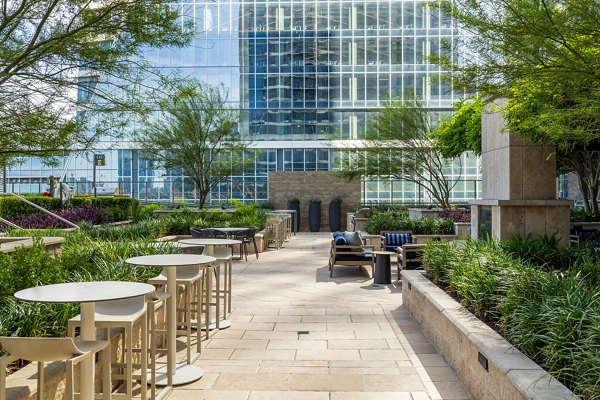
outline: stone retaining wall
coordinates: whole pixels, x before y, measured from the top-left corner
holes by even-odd
[[[549,400],[580,399],[568,389],[485,324],[478,319],[424,276],[420,271],[402,271],[402,293],[403,303],[424,332],[431,340],[446,360],[456,372],[474,399],[499,400]]]
[[[361,180],[349,181],[330,172],[321,171],[319,172],[269,172],[269,202],[277,209],[285,209],[289,200],[297,197],[300,201],[300,224],[299,231],[308,231],[308,204],[311,199],[321,199],[321,231],[329,231],[328,219],[329,203],[334,197],[339,196],[343,199],[341,210],[341,230],[348,230],[352,228],[346,226],[346,221],[344,217],[348,211],[360,208],[361,190]]]

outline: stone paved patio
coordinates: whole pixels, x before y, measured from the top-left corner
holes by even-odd
[[[281,250],[261,253],[259,261],[252,255],[247,262],[234,262],[232,326],[215,334],[211,339],[204,341],[202,354],[196,363],[206,371],[203,379],[189,385],[176,387],[168,399],[271,400],[382,400],[467,399],[471,398],[457,377],[402,306],[401,288],[398,284],[374,289],[366,273],[353,267],[341,267],[335,271],[335,278],[329,278],[327,263],[330,241],[330,233],[311,234],[305,233],[292,238]]]

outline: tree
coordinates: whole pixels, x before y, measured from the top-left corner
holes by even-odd
[[[182,46],[190,40],[192,32],[188,23],[182,27],[180,11],[170,0],[119,0],[100,2],[89,0],[0,0],[0,158],[9,158],[18,155],[52,155],[74,146],[82,149],[99,134],[105,133],[100,124],[88,125],[103,116],[111,118],[119,112],[140,110],[145,106],[136,93],[142,78],[147,72],[141,50],[143,47]]]
[[[464,50],[455,52],[463,55],[455,57],[454,63],[444,60],[454,71],[455,84],[472,93],[477,92],[486,97],[496,98],[511,95],[510,91],[527,81],[529,87],[537,86],[553,94],[554,90],[548,83],[572,82],[574,88],[587,88],[583,91],[571,91],[569,98],[573,103],[598,109],[600,105],[600,30],[597,25],[600,18],[600,2],[593,0],[441,0],[441,8],[456,19],[464,33],[464,40],[457,45]],[[566,138],[557,130],[552,142],[561,147],[565,142],[584,144],[594,139],[598,132],[581,129],[570,131]],[[571,107],[570,113],[578,112],[577,107]]]
[[[428,138],[432,130],[430,119],[426,108],[418,101],[414,100],[405,105],[399,102],[391,102],[384,108],[380,112],[365,133],[365,139],[358,148],[343,150],[341,174],[350,179],[373,176],[391,176],[397,179],[411,182],[424,190],[441,207],[445,208],[449,207],[449,200],[452,189],[456,183],[448,180],[443,172],[448,163],[442,156],[440,152],[434,149],[431,142]]]
[[[238,111],[231,108],[227,105],[228,91],[222,86],[212,86],[193,79],[187,79],[173,84],[167,91],[167,96],[158,103],[160,111],[155,119],[146,121],[147,128],[136,132],[135,138],[146,156],[166,169],[179,169],[192,180],[199,195],[199,208],[203,207],[211,190],[224,178],[244,170],[243,153],[248,148],[237,129],[240,116]]]
[[[470,151],[477,155],[481,155],[481,115],[484,105],[483,101],[478,97],[474,99],[466,99],[458,103],[454,104],[454,113],[450,116],[444,117],[438,121],[436,129],[432,132],[430,136],[434,143],[436,149],[446,158],[456,158],[466,151]]]
[[[466,34],[462,43],[462,57],[456,57],[454,65],[447,60],[441,62],[452,67],[457,85],[471,92],[476,91],[488,98],[508,97],[507,120],[510,132],[537,143],[556,144],[559,164],[577,175],[587,215],[599,215],[596,203],[599,177],[597,146],[600,129],[598,118],[600,107],[600,30],[597,25],[600,18],[600,3],[596,0],[441,0],[441,7],[456,19]]]
[[[589,87],[577,87],[575,83],[567,81],[557,82],[548,82],[544,85],[523,79],[521,84],[512,89],[506,112],[509,131],[524,138],[537,142],[557,142],[557,162],[562,172],[573,172],[577,178],[585,212],[589,216],[596,217],[600,216],[597,201],[600,190],[600,155],[598,137],[600,129],[600,114],[595,106],[581,103],[581,94],[590,91]],[[597,138],[582,146],[577,139],[589,134],[593,135]]]

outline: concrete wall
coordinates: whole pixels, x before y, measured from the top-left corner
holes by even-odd
[[[497,108],[503,106],[504,101],[500,100],[482,113],[482,199],[511,200],[529,200],[556,199],[556,159],[554,146],[532,144],[506,132],[504,116]]]
[[[300,201],[300,212],[301,218],[299,231],[308,231],[308,204],[311,199],[318,199],[322,200],[321,209],[321,231],[328,231],[328,211],[329,203],[335,196],[341,196],[343,200],[341,213],[342,217],[341,224],[341,230],[347,230],[346,213],[350,210],[354,210],[360,207],[361,191],[360,180],[348,181],[330,172],[269,172],[269,201],[277,209],[285,209],[289,200],[297,197]]]

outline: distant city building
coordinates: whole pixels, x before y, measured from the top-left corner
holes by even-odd
[[[261,0],[250,1],[210,0],[182,4],[183,20],[193,19],[197,34],[190,46],[182,49],[147,49],[144,54],[157,68],[178,69],[183,76],[193,75],[211,84],[222,84],[229,88],[231,105],[242,109],[243,117],[239,129],[254,149],[246,154],[253,162],[243,175],[229,177],[212,192],[210,201],[214,203],[235,199],[246,201],[268,201],[268,171],[311,171],[334,170],[339,166],[336,149],[331,148],[331,139],[358,139],[378,111],[389,100],[409,97],[422,99],[434,116],[450,112],[452,103],[461,99],[461,93],[453,91],[448,72],[427,61],[430,55],[446,55],[453,58],[444,44],[453,42],[458,32],[452,20],[427,1],[285,0],[281,1]],[[98,186],[119,187],[119,193],[131,193],[140,199],[177,201],[195,199],[192,183],[177,171],[154,170],[128,142],[99,142],[97,153],[106,154],[106,165],[97,167]],[[44,190],[49,175],[62,177],[77,192],[91,192],[93,169],[91,153],[63,157],[58,168],[47,168],[34,158],[8,170],[6,190],[24,193]],[[427,201],[424,193],[411,183],[381,179],[364,181],[363,201]],[[459,180],[451,196],[456,202],[475,198],[480,190],[478,183],[480,177],[477,157],[464,155],[446,171],[450,178]]]

